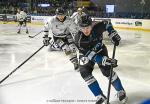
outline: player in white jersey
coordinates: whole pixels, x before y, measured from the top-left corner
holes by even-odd
[[[70,60],[74,65],[74,69],[77,70],[78,68],[78,62],[76,53],[76,49],[77,49],[75,45],[74,40],[72,36],[72,34],[77,34],[78,32],[78,27],[71,18],[67,17],[65,14],[65,12],[63,8],[57,8],[56,11],[56,15],[49,19],[46,23],[44,27],[44,33],[45,33],[43,42],[45,46],[48,46],[49,44],[49,39],[48,35],[51,34],[55,44],[57,44],[59,47],[60,48],[65,52],[65,54],[69,56]]]
[[[28,31],[27,22],[26,24],[27,15],[23,10],[19,9],[18,8],[16,16],[17,20],[19,23],[18,28],[18,32],[16,33],[20,34],[21,28],[23,25],[24,25],[26,29],[26,33],[28,34],[29,32]]]
[[[82,9],[83,8],[78,8],[77,12],[74,12],[72,16],[70,17],[74,20],[72,21],[75,21],[76,24],[78,24],[81,18],[82,17],[80,16],[85,14]]]
[[[78,26],[78,23],[81,17],[81,15],[85,14],[82,9],[83,8],[78,8],[77,12],[74,12],[72,16],[70,17]],[[52,39],[50,42],[52,44],[49,49],[51,51],[60,51],[60,49],[57,44],[54,43]],[[74,39],[74,34],[72,34],[72,35]]]

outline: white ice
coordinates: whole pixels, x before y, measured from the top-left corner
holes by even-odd
[[[49,47],[45,47],[25,64],[14,73],[0,85],[0,104],[94,104],[95,98],[89,90],[86,84],[78,72],[73,71],[73,65],[69,61],[67,57],[61,52],[52,52],[48,51]],[[119,67],[115,69],[120,78],[129,98],[128,104],[139,104],[145,99],[150,98],[150,36],[149,32],[136,31],[122,30],[118,30],[118,33],[121,35],[122,39],[121,43],[116,52],[116,57],[119,61]],[[25,34],[25,29],[21,34],[17,34],[17,24],[0,24],[0,80],[4,78],[7,75],[26,59],[33,53],[43,45],[42,40],[42,34],[33,39],[29,38],[27,34]],[[108,80],[101,73],[96,65],[93,74],[99,82],[102,89],[105,94],[107,94]],[[29,35],[34,35],[39,32],[43,28],[40,26],[30,25]],[[112,86],[110,100],[112,104],[119,104],[116,95],[115,97],[116,92]],[[112,56],[113,45],[105,39],[104,43],[105,42],[108,48],[110,57]]]

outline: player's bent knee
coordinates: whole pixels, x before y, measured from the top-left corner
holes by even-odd
[[[82,78],[86,81],[86,79],[90,76],[92,76],[92,72],[88,71],[88,69],[84,68],[81,66],[80,67],[80,73]]]
[[[105,66],[103,69],[104,70],[101,70],[103,75],[106,77],[109,77],[110,75],[110,67]]]
[[[109,80],[110,74],[110,68],[106,69],[106,67],[102,72],[102,74],[108,78]],[[112,78],[111,83],[113,83],[118,77],[118,75],[116,74],[117,73],[113,71],[112,74]]]
[[[117,76],[116,72],[113,71],[112,76],[111,83],[112,83],[118,78],[118,74]],[[109,77],[108,76],[108,78],[109,78]]]

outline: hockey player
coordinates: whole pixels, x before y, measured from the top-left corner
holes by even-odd
[[[81,8],[78,8],[77,12],[73,13],[73,15],[69,18],[73,18],[72,19],[78,26],[78,22],[80,19],[82,14],[85,14],[82,10]],[[57,44],[55,44],[55,43],[52,38],[50,41],[50,46],[49,50],[52,51],[60,51],[61,50]],[[74,34],[72,34],[73,39],[74,38]]]
[[[44,33],[45,33],[43,42],[46,46],[49,45],[49,41],[48,41],[49,39],[48,34],[52,34],[53,39],[55,44],[56,44],[64,51],[66,55],[69,55],[70,59],[70,60],[74,65],[74,69],[77,70],[78,68],[78,62],[76,52],[76,47],[73,39],[71,34],[77,34],[78,30],[77,29],[77,25],[73,22],[71,18],[70,18],[65,15],[65,12],[63,8],[57,8],[56,11],[56,16],[55,16],[48,20],[44,27]]]
[[[79,50],[80,56],[80,63],[79,67],[80,69],[80,73],[82,77],[87,83],[89,88],[93,94],[97,97],[97,101],[96,104],[102,104],[107,102],[107,98],[106,97],[103,93],[97,81],[93,75],[92,76],[92,72],[94,68],[95,63],[97,63],[103,75],[109,79],[111,66],[113,67],[117,67],[117,61],[118,60],[109,58],[108,53],[106,46],[102,43],[103,36],[102,35],[104,31],[108,31],[109,35],[110,38],[115,45],[118,46],[121,39],[117,32],[114,29],[111,23],[106,21],[98,22],[100,23],[94,24],[92,27],[92,20],[88,15],[83,15],[81,18],[81,22],[80,20],[79,25],[81,29],[77,35],[75,37],[75,42]],[[121,104],[126,104],[127,100],[126,92],[125,91],[118,76],[117,76],[116,72],[113,71],[113,73],[111,83],[115,89],[116,89],[119,100],[123,103]]]
[[[17,11],[16,18],[17,16],[17,20],[19,23],[18,28],[18,32],[16,33],[20,34],[21,28],[23,25],[26,27],[26,32],[28,35],[29,32],[28,31],[27,22],[26,24],[27,15],[22,9],[18,9]]]
[[[73,20],[73,22],[74,20],[76,24],[78,24],[81,17],[81,15],[85,14],[82,9],[83,8],[78,8],[77,12],[76,13],[75,11],[71,17]]]
[[[86,14],[82,11],[82,8],[78,8],[77,12],[74,12],[72,16],[69,18],[73,18],[72,19],[78,26],[78,23],[80,19],[82,14]],[[52,38],[50,41],[50,46],[49,50],[52,51],[61,51],[61,50],[57,44],[55,44],[55,43]],[[74,35],[72,34],[73,39],[74,39]]]

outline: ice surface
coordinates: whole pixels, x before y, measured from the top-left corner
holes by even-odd
[[[67,57],[61,52],[49,52],[47,47],[45,47],[29,61],[25,64],[11,76],[0,85],[0,104],[94,104],[95,98],[89,90],[78,72],[73,71],[73,65],[69,61]],[[150,53],[150,33],[148,32],[136,31],[118,30],[118,33],[121,35],[122,39],[121,43],[116,52],[116,57],[119,61],[119,68],[114,69],[117,73],[122,81],[126,91],[129,98],[128,104],[138,104],[145,99],[150,98]],[[17,34],[17,25],[11,24],[1,24],[0,27],[0,79],[2,79],[39,48],[43,45],[42,42],[42,34],[33,39],[29,38],[27,34],[25,34],[25,29],[21,34]],[[93,74],[99,82],[101,87],[105,94],[107,94],[108,79],[102,75],[97,66],[96,65]],[[29,35],[34,35],[39,32],[43,28],[40,26],[30,25]],[[112,87],[110,100],[112,104],[119,104],[115,95],[117,93]],[[106,43],[109,51],[109,55],[112,56],[112,50],[113,46],[107,40],[103,41]]]

